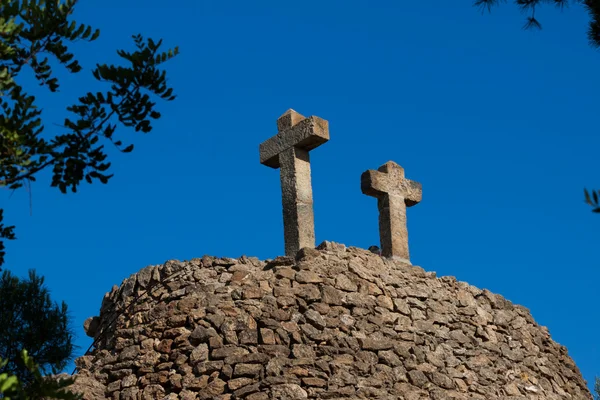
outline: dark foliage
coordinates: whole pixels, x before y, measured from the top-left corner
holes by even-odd
[[[591,46],[595,48],[600,48],[600,0],[512,0],[512,2],[528,15],[524,27],[526,29],[541,29],[542,26],[536,17],[536,10],[543,5],[553,5],[562,9],[574,3],[581,5],[586,9],[590,17],[588,32],[588,39]],[[591,194],[584,188],[585,198],[585,202],[592,207],[593,212],[600,213],[600,206],[598,200],[600,191],[592,191]],[[475,0],[473,4],[483,11],[491,11],[493,7],[506,2],[506,0]]]
[[[591,196],[587,189],[584,189],[585,203],[591,206],[592,206],[592,211],[598,213],[600,213],[600,207],[599,200],[600,190],[598,191],[591,191]]]
[[[35,377],[19,355],[24,348],[38,365],[40,370],[43,374],[58,373],[64,369],[73,356],[73,334],[70,328],[67,307],[64,302],[60,305],[52,301],[48,290],[44,284],[44,278],[39,276],[32,269],[27,279],[21,279],[13,275],[8,271],[4,271],[0,278],[0,359],[5,360],[6,364],[0,368],[0,373],[8,373],[16,376],[25,387],[35,381]]]
[[[540,22],[536,17],[536,10],[543,6],[554,6],[562,9],[572,4],[577,4],[583,6],[588,13],[590,20],[588,30],[588,38],[590,45],[596,48],[600,47],[600,0],[510,0],[526,14],[527,14],[526,21],[524,25],[525,29],[535,28],[540,29],[542,26]],[[506,2],[506,0],[475,0],[474,5],[484,10],[490,11],[493,7]]]
[[[77,41],[93,42],[101,33],[88,25],[76,23],[70,19],[78,0],[2,0],[0,11],[0,186],[14,190],[34,182],[40,171],[47,169],[52,172],[50,185],[63,193],[76,192],[82,181],[107,183],[112,176],[109,172],[110,166],[104,146],[108,144],[125,153],[133,151],[133,144],[125,144],[115,134],[117,126],[132,128],[136,132],[149,133],[152,129],[152,121],[161,118],[153,99],[174,100],[173,90],[167,84],[166,72],[159,67],[178,53],[178,49],[158,52],[162,42],[145,39],[140,35],[133,36],[134,51],[117,50],[123,65],[97,64],[90,74],[97,80],[107,84],[108,90],[95,93],[89,92],[79,97],[78,102],[67,108],[71,115],[60,125],[52,124],[52,131],[48,131],[42,119],[42,111],[36,104],[35,97],[19,84],[22,68],[30,68],[40,85],[51,92],[57,92],[60,85],[49,62],[50,57],[71,74],[78,74],[83,69],[69,49],[70,43]],[[14,226],[3,226],[0,218],[0,239],[15,239]],[[0,240],[0,266],[4,259],[4,246]]]

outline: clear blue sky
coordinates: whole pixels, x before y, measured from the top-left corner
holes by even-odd
[[[87,317],[97,315],[104,292],[147,265],[210,255],[270,258],[283,253],[282,217],[278,171],[259,164],[258,144],[276,133],[276,119],[289,108],[329,120],[331,141],[311,153],[317,243],[328,240],[365,248],[378,242],[376,200],[360,193],[360,174],[391,159],[405,167],[407,177],[423,184],[423,199],[408,215],[412,262],[440,275],[451,275],[528,307],[539,324],[548,326],[555,341],[565,345],[589,382],[600,372],[599,261],[600,218],[583,203],[583,187],[600,188],[599,53],[586,45],[587,16],[576,6],[562,13],[550,7],[537,13],[545,28],[539,32],[521,30],[524,18],[511,4],[483,16],[469,1],[227,1],[87,0],[80,3],[75,19],[102,29],[98,42],[75,45],[84,67],[90,69],[97,62],[116,62],[116,48],[132,49],[131,35],[138,33],[164,40],[166,46],[180,46],[181,54],[167,66],[171,84],[179,96],[175,102],[158,104],[163,117],[146,136],[122,129],[118,133],[137,146],[132,155],[113,154],[114,177],[108,185],[84,185],[76,195],[60,195],[43,176],[30,189],[1,195],[7,222],[17,224],[18,240],[8,244],[7,268],[22,276],[32,267],[45,276],[56,300],[65,300],[71,310],[82,353],[91,343],[80,328]],[[64,108],[89,89],[101,90],[87,71],[73,77],[64,75],[61,95],[50,96],[36,86],[31,87],[44,109],[48,133],[55,132],[65,116]]]

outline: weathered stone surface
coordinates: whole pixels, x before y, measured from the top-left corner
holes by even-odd
[[[393,161],[389,161],[377,170],[369,170],[364,172],[361,177],[361,189],[364,194],[377,198],[379,213],[379,226],[381,246],[381,254],[385,257],[395,257],[410,263],[408,244],[408,236],[406,218],[406,208],[415,205],[422,200],[422,191],[421,184],[404,178],[404,169]]]
[[[106,386],[92,375],[88,370],[82,370],[77,375],[75,384],[71,387],[72,393],[79,394],[82,396],[82,400],[92,400],[110,398],[110,392]],[[70,378],[71,376],[64,374],[60,374],[55,377],[58,381],[66,378]]]
[[[297,384],[281,384],[273,387],[272,392],[273,399],[285,400],[289,400],[304,399],[308,398],[308,393],[301,387]]]
[[[96,349],[75,361],[79,370],[74,388],[87,400],[196,399],[244,399],[255,400],[282,399],[414,399],[591,400],[591,395],[566,349],[552,341],[547,329],[536,324],[529,311],[485,290],[480,290],[452,277],[440,277],[399,261],[384,259],[372,252],[328,242],[296,258],[282,257],[266,263],[246,257],[238,259],[206,257],[185,263],[169,262],[161,266],[148,268],[124,281],[127,291],[116,288],[105,297],[100,315]],[[141,289],[148,289],[148,295],[133,301]],[[247,289],[254,295],[243,296]]]
[[[85,332],[87,336],[94,338],[98,332],[98,328],[100,327],[100,321],[99,317],[95,316],[94,317],[90,317],[84,321],[84,332]]]
[[[306,247],[315,248],[314,219],[309,151],[319,146],[329,140],[328,121],[314,116],[307,118],[290,109],[277,120],[278,134],[259,145],[260,163],[275,168],[280,168],[280,175],[282,195],[284,227],[285,255],[290,256],[296,256],[300,249]]]
[[[328,122],[318,117],[314,116],[307,118],[289,108],[277,121],[278,133],[273,137],[260,144],[259,148],[260,156],[260,162],[265,165],[275,168],[279,168],[279,155],[284,151],[292,147],[298,147],[307,150],[311,150],[321,145],[329,140],[329,135]]]

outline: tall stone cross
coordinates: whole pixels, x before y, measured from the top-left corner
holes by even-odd
[[[389,161],[376,170],[366,170],[361,177],[361,189],[364,194],[378,198],[380,242],[383,256],[401,259],[410,263],[408,244],[408,237],[406,217],[406,208],[415,205],[422,200],[422,187],[420,183],[405,179],[404,169],[393,161]]]
[[[306,118],[290,108],[277,121],[278,133],[274,136],[259,145],[260,163],[273,168],[280,168],[280,175],[282,195],[284,229],[285,255],[294,256],[303,247],[315,247],[314,219],[309,152],[329,140],[328,122],[316,116]]]

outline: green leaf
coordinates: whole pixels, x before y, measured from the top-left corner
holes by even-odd
[[[72,40],[80,38],[94,40],[99,36],[100,31],[71,20],[76,0],[28,0],[21,2],[9,0],[1,5],[5,20],[0,19],[0,55],[4,61],[0,66],[0,144],[12,156],[11,160],[0,159],[0,185],[12,189],[22,187],[25,182],[35,180],[38,171],[47,168],[51,171],[51,185],[64,193],[68,190],[77,191],[77,187],[84,179],[88,182],[96,180],[106,183],[110,177],[99,173],[107,170],[110,164],[103,146],[109,141],[121,147],[116,128],[127,127],[146,133],[152,130],[151,122],[161,116],[153,99],[174,100],[173,89],[167,86],[166,71],[157,67],[179,53],[178,47],[159,53],[162,40],[146,39],[140,35],[133,36],[134,44],[133,51],[117,50],[123,65],[96,64],[91,73],[97,80],[108,84],[107,90],[84,95],[66,109],[71,114],[56,133],[44,139],[44,121],[33,97],[19,85],[21,68],[30,68],[38,82],[53,92],[59,91],[59,82],[52,67],[51,57],[70,73],[78,73],[82,68],[68,46]],[[128,153],[135,147],[131,144],[121,151]],[[0,241],[0,265],[2,262],[2,245]],[[16,17],[25,19],[17,24]],[[29,62],[19,65],[23,59]]]
[[[592,205],[592,202],[588,191],[584,187],[584,191],[585,199],[586,204],[591,205]]]
[[[87,39],[90,35],[92,31],[92,30],[91,26],[88,25],[85,30],[82,36],[83,39]]]
[[[7,374],[3,374],[1,375],[0,376],[0,393],[4,393],[15,387],[18,383],[18,380],[16,376],[11,376],[7,377]]]

